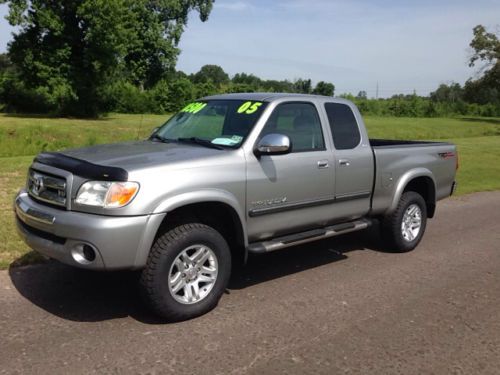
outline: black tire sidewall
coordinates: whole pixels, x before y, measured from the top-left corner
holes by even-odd
[[[152,251],[157,254],[155,265],[148,270],[142,271],[147,273],[147,287],[150,301],[157,314],[171,321],[186,320],[206,313],[216,306],[228,283],[231,271],[231,254],[226,241],[215,229],[201,224],[189,224],[180,226],[169,231],[159,238],[154,245]],[[168,284],[168,280],[171,267],[174,261],[183,250],[197,244],[207,246],[213,251],[217,259],[218,267],[218,273],[216,282],[209,294],[201,301],[191,304],[183,304],[179,302],[171,295]]]
[[[425,201],[421,195],[412,191],[403,193],[397,208],[393,214],[388,219],[387,217],[384,232],[384,236],[388,245],[390,246],[390,250],[401,252],[405,252],[413,250],[420,242],[425,232],[427,219],[427,210]],[[401,227],[404,215],[409,206],[415,204],[421,209],[421,218],[422,218],[420,230],[418,234],[414,240],[410,241],[405,240],[401,232]]]

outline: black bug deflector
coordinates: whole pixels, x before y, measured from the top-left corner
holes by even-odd
[[[122,168],[109,166],[98,165],[79,159],[73,158],[57,152],[44,152],[35,157],[34,161],[43,164],[68,171],[80,177],[94,180],[107,181],[128,181],[128,172]]]

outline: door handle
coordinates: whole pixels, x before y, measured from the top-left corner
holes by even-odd
[[[327,168],[329,167],[328,160],[321,160],[317,162],[317,165],[319,169]]]
[[[348,166],[350,165],[350,161],[347,159],[339,159],[339,165],[342,166]]]

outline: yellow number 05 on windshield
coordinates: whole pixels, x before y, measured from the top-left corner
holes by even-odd
[[[241,113],[250,114],[251,114],[257,111],[258,109],[262,104],[262,102],[254,102],[248,101],[243,104],[238,108],[237,113],[243,114]]]

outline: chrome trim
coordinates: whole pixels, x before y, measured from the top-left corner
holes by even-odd
[[[63,207],[66,207],[67,203],[67,183],[65,178],[61,177],[52,176],[30,169],[28,175],[27,188],[28,194],[36,200]]]
[[[256,150],[258,155],[274,155],[283,154],[287,153],[291,151],[291,143],[290,138],[286,135],[275,133],[271,133],[263,136],[258,142]]]
[[[339,159],[339,165],[342,166],[346,166],[344,167],[350,166],[350,161],[347,159]]]
[[[368,192],[351,193],[339,195],[335,197],[324,198],[312,200],[290,203],[280,205],[276,206],[259,208],[251,209],[248,214],[250,217],[254,217],[282,212],[290,210],[313,207],[315,206],[329,204],[337,202],[341,202],[351,200],[366,198],[370,197],[371,193],[370,191],[366,191]]]
[[[211,292],[217,280],[219,272],[219,267],[217,257],[215,253],[210,247],[201,244],[197,244],[188,247],[181,251],[172,263],[168,277],[168,286],[171,296],[178,302],[182,304],[193,304],[201,301],[207,297]]]
[[[320,169],[329,168],[329,164],[328,160],[321,160],[317,162],[318,169]]]
[[[15,202],[15,211],[17,215],[22,221],[26,223],[28,219],[45,224],[49,225],[53,225],[55,221],[55,217],[51,215],[34,209],[29,207],[21,201],[20,197],[18,197]]]
[[[271,240],[258,243],[249,244],[248,251],[254,253],[266,253],[294,246],[311,242],[336,236],[365,229],[372,225],[372,221],[369,219],[362,219],[351,222],[352,226],[349,228],[344,228],[336,229],[336,224],[325,228],[325,232],[317,236],[314,236],[289,242],[283,241],[275,241]]]
[[[351,200],[358,199],[366,198],[370,197],[371,193],[371,191],[364,191],[366,192],[349,193],[338,195],[334,199],[338,202]]]
[[[335,199],[334,197],[328,197],[330,198],[325,198],[305,201],[292,203],[284,204],[278,206],[259,208],[253,209],[249,211],[249,217],[255,217],[264,215],[269,214],[282,212],[290,210],[311,207],[327,204],[334,203]]]
[[[401,224],[401,233],[405,241],[410,242],[414,241],[420,233],[421,228],[422,224],[422,213],[420,207],[416,204],[411,204],[406,210],[403,216]]]

